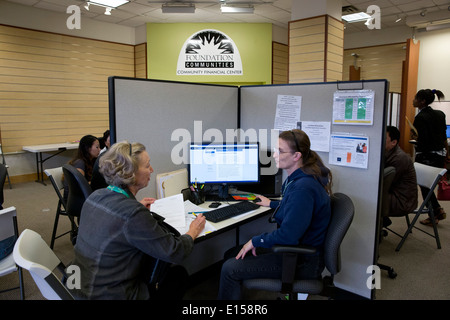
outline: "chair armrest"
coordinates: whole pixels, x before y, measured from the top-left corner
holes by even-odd
[[[309,254],[316,253],[316,248],[309,246],[295,246],[279,245],[275,245],[272,247],[272,251],[276,253],[288,253],[305,254]]]

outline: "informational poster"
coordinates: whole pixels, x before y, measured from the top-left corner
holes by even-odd
[[[310,140],[311,144],[311,149],[317,152],[329,152],[330,142],[330,122],[308,121],[302,121],[298,123],[297,128],[303,130],[308,136]]]
[[[277,105],[274,124],[274,130],[284,131],[291,130],[297,128],[297,124],[300,120],[302,96],[282,95],[277,95]]]
[[[350,91],[338,91],[334,93],[333,102],[333,124],[360,125],[373,125],[374,99],[374,91],[370,90],[352,90]]]
[[[357,136],[345,134],[331,134],[330,144],[329,163],[336,165],[351,167],[367,169],[368,165],[369,143],[369,138],[364,136]]]

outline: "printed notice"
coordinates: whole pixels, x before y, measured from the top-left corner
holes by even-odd
[[[370,90],[353,90],[351,91],[338,91],[334,93],[333,102],[333,124],[367,125],[373,125],[374,96],[374,91]]]
[[[330,140],[330,122],[308,121],[299,122],[297,128],[303,130],[308,136],[310,140],[311,144],[311,149],[317,152],[329,152]]]
[[[301,105],[302,97],[300,96],[282,95],[278,95],[277,100],[277,105],[275,118],[274,125],[274,130],[284,131],[291,130],[297,128],[297,122],[300,121]]]
[[[330,144],[329,163],[336,165],[360,168],[367,169],[368,165],[369,143],[369,137],[347,135],[345,134],[331,134]]]

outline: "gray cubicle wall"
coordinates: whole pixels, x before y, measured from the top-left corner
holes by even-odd
[[[148,150],[154,172],[148,187],[140,192],[140,196],[147,196],[156,197],[156,174],[175,170],[186,167],[186,163],[178,163],[179,155],[188,156],[181,151],[182,145],[187,147],[191,140],[197,142],[211,139],[208,133],[214,134],[217,128],[225,137],[226,129],[236,130],[238,121],[238,88],[234,86],[227,86],[173,82],[143,79],[116,77],[110,77],[109,83],[110,125],[112,143],[124,140],[143,143]],[[175,164],[172,160],[173,150],[176,159]],[[198,121],[195,130],[193,124]],[[186,139],[189,135],[191,139]]]
[[[336,286],[345,290],[367,298],[372,298],[372,289],[367,287],[367,279],[371,276],[367,272],[367,268],[374,264],[377,248],[377,221],[380,183],[382,168],[382,152],[384,148],[385,134],[385,113],[387,102],[388,82],[384,80],[374,81],[301,84],[241,87],[240,125],[243,130],[254,129],[273,129],[278,95],[293,95],[302,97],[301,110],[301,121],[321,121],[332,122],[333,93],[339,90],[346,90],[369,89],[375,91],[373,125],[331,125],[331,132],[341,132],[355,134],[361,134],[369,137],[369,148],[368,168],[364,169],[332,165],[328,164],[328,152],[318,152],[333,174],[333,191],[346,193],[354,202],[356,210],[354,220],[342,246],[342,271],[335,279]]]
[[[225,129],[236,129],[238,125],[245,131],[249,129],[273,129],[278,95],[289,95],[302,96],[301,121],[332,121],[332,111],[333,95],[337,90],[369,89],[375,91],[373,124],[369,126],[365,125],[331,125],[331,132],[343,132],[368,136],[370,145],[367,169],[329,165],[333,173],[334,191],[348,194],[354,202],[356,210],[355,219],[342,245],[342,272],[334,279],[337,287],[366,298],[372,298],[372,290],[367,285],[369,274],[366,269],[376,263],[378,210],[379,206],[380,184],[382,177],[382,152],[384,148],[385,134],[384,129],[388,90],[388,82],[384,80],[353,82],[298,84],[236,87],[232,86],[221,86],[114,77],[109,79],[111,137],[113,142],[123,140],[138,141],[144,143],[148,149],[155,172],[149,186],[141,195],[155,196],[155,180],[156,173],[171,171],[184,166],[175,164],[171,161],[171,152],[180,142],[172,140],[172,133],[177,129],[184,129],[191,133],[193,140],[200,141],[208,129],[217,128],[225,134]],[[202,121],[202,131],[194,137],[194,121]],[[328,152],[319,152],[322,159],[328,165]],[[273,147],[261,142],[263,148]]]

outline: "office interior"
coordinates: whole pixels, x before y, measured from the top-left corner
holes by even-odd
[[[1,130],[2,144],[13,185],[33,181],[35,177],[35,155],[23,151],[21,146],[74,141],[87,133],[99,136],[109,125],[107,86],[106,78],[111,75],[152,79],[151,61],[147,60],[153,49],[148,37],[153,20],[136,26],[129,26],[109,23],[106,16],[100,20],[82,16],[82,29],[69,31],[65,25],[68,14],[12,1],[1,1],[0,5],[1,29],[6,39],[24,38],[34,49],[26,53],[15,51],[18,45],[13,39],[3,52],[3,69],[20,69],[22,73],[13,77],[5,72],[2,82],[2,100],[9,102],[4,107],[0,107],[2,113]],[[426,22],[417,22],[417,27],[391,25],[377,30],[369,30],[364,26],[347,33],[354,26],[348,26],[343,30],[342,49],[341,77],[329,81],[385,79],[389,80],[390,92],[404,94],[396,124],[406,133],[408,129],[402,118],[406,115],[413,119],[414,111],[409,102],[418,88],[436,88],[448,94],[450,85],[446,78],[447,72],[450,68],[447,56],[450,51],[450,29],[440,28],[426,32]],[[241,84],[235,79],[207,79],[209,83],[230,83],[234,85],[304,83],[328,81],[322,74],[319,78],[295,79],[293,60],[289,53],[295,22],[301,23],[311,18],[329,14],[326,10],[312,8],[304,1],[299,1],[309,10],[300,10],[295,3],[284,24],[277,23],[271,24],[271,64],[268,68],[271,80],[250,78]],[[433,6],[422,16],[423,9],[417,11],[418,16],[441,17],[441,13],[448,15],[447,1],[433,1]],[[48,160],[46,167],[55,167],[67,162],[73,154],[69,151]],[[60,50],[68,38],[74,55],[67,58],[55,56],[51,53]],[[43,76],[36,65],[55,63],[61,69]],[[351,5],[365,9],[369,3],[358,1],[342,1],[340,7]],[[33,66],[17,65],[10,55],[32,62]],[[100,47],[96,54],[84,51],[83,46]],[[412,154],[412,148],[405,140],[401,146]],[[402,6],[390,0],[387,10]],[[55,74],[60,70],[67,75],[63,80]],[[20,100],[31,100],[33,104],[21,105]],[[42,41],[54,44],[44,50]],[[405,70],[405,59],[411,63],[410,69]],[[30,60],[32,55],[38,58],[37,62]],[[305,18],[299,11],[310,13]],[[73,1],[77,5],[82,6],[82,1]],[[181,80],[175,77],[162,80]],[[141,1],[132,1],[136,6]],[[79,77],[79,73],[88,75]]]

